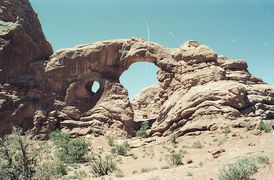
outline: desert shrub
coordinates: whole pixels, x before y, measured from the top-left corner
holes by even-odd
[[[270,124],[269,123],[265,123],[265,122],[261,120],[258,127],[260,131],[263,131],[267,133],[272,131],[270,130],[272,129]]]
[[[50,164],[52,165],[51,172],[53,174],[58,176],[62,176],[67,174],[67,167],[63,162],[59,162],[59,163],[54,164]]]
[[[197,149],[201,149],[203,147],[200,141],[196,141],[192,144],[192,148]]]
[[[169,161],[172,166],[176,166],[183,165],[182,159],[184,156],[180,153],[172,152],[174,153],[171,153],[169,157]]]
[[[250,157],[238,160],[237,162],[224,167],[220,170],[219,171],[218,179],[221,180],[248,180],[250,176],[256,173],[258,168],[263,165],[269,163],[269,161],[268,157],[264,156],[257,156],[253,157]]]
[[[148,122],[146,121],[145,120],[142,124],[140,129],[136,132],[136,136],[140,137],[145,138],[148,136],[147,132],[148,126]]]
[[[85,157],[88,151],[88,146],[86,142],[83,138],[77,138],[73,139],[69,138],[69,135],[61,132],[60,131],[56,131],[52,133],[51,133],[50,137],[51,139],[58,148],[57,157],[59,157],[61,161],[63,161],[67,163],[70,163],[81,162],[85,160]]]
[[[115,147],[111,149],[111,152],[114,154],[126,156],[128,152],[129,150],[130,152],[130,147],[127,141],[126,141],[121,144],[119,144],[115,145]]]
[[[117,168],[117,166],[114,160],[112,155],[107,155],[103,158],[101,155],[97,154],[92,154],[90,158],[91,171],[93,174],[93,175],[97,177],[107,175],[112,172],[116,170]]]
[[[174,134],[170,136],[170,140],[173,145],[175,145],[177,142],[176,143],[177,137],[178,136]]]
[[[106,139],[107,141],[109,146],[114,146],[115,144],[115,140],[114,136],[110,135],[109,135],[105,137],[107,138]]]
[[[22,135],[22,130],[17,128],[13,128],[12,133],[0,138],[0,179],[11,179],[15,180],[20,179],[27,180],[32,179],[40,173],[40,169],[38,161],[40,161],[40,155],[42,152],[42,147],[35,146],[33,142],[30,138],[30,134]]]
[[[230,133],[231,131],[229,127],[226,127],[224,130],[224,134],[226,134],[226,135]]]
[[[192,176],[194,175],[190,172],[187,172],[186,176]]]

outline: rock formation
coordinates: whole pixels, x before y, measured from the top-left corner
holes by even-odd
[[[0,53],[0,133],[7,133],[12,125],[17,125],[30,130],[39,138],[44,138],[54,129],[59,128],[73,136],[112,131],[120,135],[133,135],[138,120],[155,118],[150,134],[156,136],[167,135],[174,132],[181,135],[203,131],[217,130],[227,125],[234,125],[249,119],[269,119],[274,118],[274,87],[253,76],[248,72],[246,63],[242,60],[231,60],[226,57],[217,55],[213,50],[195,41],[188,41],[178,48],[167,48],[155,43],[136,38],[128,39],[103,41],[60,50],[52,54],[51,46],[45,39],[36,15],[27,0],[20,0],[18,5],[15,0],[5,0],[0,2],[0,40],[1,44]],[[160,68],[157,74],[159,85],[148,88],[130,103],[127,91],[120,83],[119,79],[122,73],[130,67],[130,65],[139,61],[144,61],[153,63]],[[101,85],[97,92],[92,92],[92,87],[95,81]]]

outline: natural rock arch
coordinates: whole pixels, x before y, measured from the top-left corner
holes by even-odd
[[[120,84],[119,79],[122,73],[128,69],[130,65],[136,62],[149,62],[154,64],[160,68],[162,73],[165,71],[165,64],[160,62],[168,58],[172,58],[168,49],[163,47],[158,44],[145,41],[141,39],[131,39],[129,40],[119,40],[114,42],[108,41],[81,46],[71,49],[67,49],[57,52],[50,57],[50,61],[46,64],[45,75],[53,90],[58,96],[60,100],[65,102],[65,106],[75,106],[82,114],[82,119],[80,118],[77,123],[80,121],[91,122],[95,120],[106,121],[111,121],[110,124],[112,124],[114,118],[108,118],[114,115],[118,117],[117,122],[120,121],[127,132],[132,133],[134,132],[134,123],[133,121],[134,113],[128,98],[127,90]],[[100,86],[99,93],[95,93],[96,97],[91,96],[88,91],[89,91],[91,84],[94,80],[100,82]],[[102,107],[105,111],[105,116],[102,117]],[[106,102],[111,105],[106,108]],[[100,113],[99,118],[95,113]],[[117,99],[117,93],[119,97],[119,102]],[[113,104],[117,104],[115,109]],[[61,123],[64,125],[67,123]]]

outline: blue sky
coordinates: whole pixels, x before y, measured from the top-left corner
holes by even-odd
[[[148,23],[150,28],[150,40],[154,41],[169,47],[178,47],[184,42],[191,39],[197,40],[202,44],[207,45],[213,49],[219,54],[225,55],[233,59],[243,59],[248,62],[250,72],[256,76],[261,78],[268,83],[274,84],[274,0],[199,0],[195,1],[191,0],[31,0],[33,7],[38,14],[45,34],[55,50],[62,48],[71,47],[80,44],[109,39],[114,39],[136,37],[148,38],[145,18]],[[153,64],[136,63],[132,65],[126,73],[128,75],[120,77],[122,84],[128,89],[131,98],[140,91],[143,87],[157,83],[156,75],[157,69]]]

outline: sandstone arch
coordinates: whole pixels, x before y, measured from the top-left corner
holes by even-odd
[[[81,117],[77,123],[83,121],[87,122],[98,121],[109,121],[111,125],[116,116],[118,124],[122,122],[119,126],[123,126],[128,133],[134,133],[134,113],[131,105],[129,101],[127,90],[120,84],[119,79],[122,73],[128,69],[130,65],[136,62],[149,62],[154,64],[160,68],[163,73],[165,70],[165,64],[160,62],[168,58],[172,58],[168,49],[163,47],[158,44],[145,41],[141,39],[131,39],[129,40],[108,41],[85,45],[76,47],[72,49],[67,49],[57,52],[50,57],[45,69],[45,75],[55,94],[57,94],[61,101],[65,101],[65,106],[72,106],[81,112]],[[101,87],[96,100],[95,97],[87,98],[91,95],[87,95],[87,85],[89,82],[95,80],[101,83]],[[102,109],[106,110],[103,118],[102,116]],[[116,107],[112,106],[116,104]],[[95,113],[101,113],[99,115]],[[64,125],[67,123],[61,123]]]

